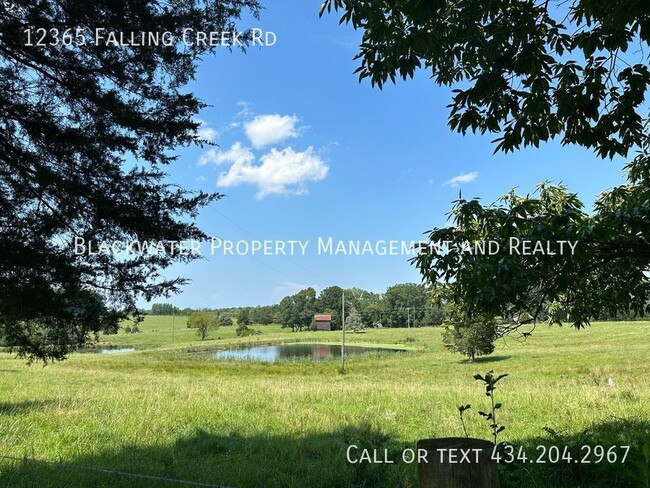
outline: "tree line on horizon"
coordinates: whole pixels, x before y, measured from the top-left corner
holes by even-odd
[[[332,316],[331,326],[333,330],[340,330],[342,326],[342,312],[343,294],[345,294],[345,318],[348,319],[351,314],[358,314],[361,326],[368,327],[376,326],[387,327],[415,327],[441,325],[443,321],[444,308],[432,303],[427,289],[423,284],[405,283],[391,286],[383,293],[376,293],[357,288],[344,289],[336,285],[325,288],[318,293],[312,286],[285,297],[277,304],[247,307],[208,308],[198,309],[176,307],[169,303],[154,303],[146,313],[152,315],[177,315],[188,316],[197,311],[212,311],[218,315],[220,325],[230,325],[234,323],[246,325],[256,324],[261,325],[278,324],[296,330],[310,329],[315,314],[327,314]]]
[[[408,327],[437,326],[454,322],[449,301],[434,303],[430,291],[423,284],[405,283],[391,286],[383,293],[376,293],[357,288],[344,289],[336,285],[325,288],[319,293],[310,287],[283,298],[279,303],[268,305],[241,307],[203,308],[177,307],[170,303],[153,303],[150,310],[143,313],[158,316],[168,315],[189,316],[195,312],[208,311],[217,314],[219,326],[244,325],[242,326],[279,324],[293,330],[308,330],[312,325],[314,314],[328,314],[332,316],[332,330],[341,330],[342,296],[345,291],[346,309],[346,320],[356,311],[362,327]],[[631,313],[602,314],[598,319],[605,321],[629,321],[643,319],[638,314]],[[539,321],[547,321],[547,316],[541,315]]]

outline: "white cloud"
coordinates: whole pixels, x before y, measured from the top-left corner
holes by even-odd
[[[203,166],[209,163],[210,162],[215,162],[216,158],[217,158],[218,152],[216,149],[211,149],[206,152],[200,155],[198,159],[198,164],[199,166]]]
[[[253,114],[253,108],[254,104],[250,102],[243,100],[239,100],[236,105],[241,109],[236,115],[236,117],[241,118],[250,118]]]
[[[299,134],[299,130],[295,127],[299,120],[297,116],[293,115],[266,114],[257,116],[244,124],[244,128],[246,135],[254,147],[258,149],[270,144],[274,144],[282,142],[289,138],[296,138]]]
[[[254,185],[257,189],[256,198],[262,198],[274,194],[284,194],[303,195],[308,193],[307,184],[322,180],[327,177],[329,168],[324,159],[329,147],[338,143],[330,143],[317,151],[311,146],[303,151],[298,151],[287,145],[286,140],[299,137],[308,127],[303,125],[299,127],[300,119],[297,115],[266,114],[256,116],[253,112],[251,103],[244,101],[237,102],[240,112],[222,129],[224,134],[236,129],[245,133],[249,143],[237,141],[227,150],[211,148],[202,153],[197,160],[200,167],[209,164],[226,167],[218,177],[217,185],[221,187],[231,187],[247,184]],[[219,132],[213,129],[204,121],[196,119],[201,125],[199,130],[203,136],[219,137]],[[268,149],[269,144],[276,146]]]
[[[251,151],[237,141],[228,151],[218,153],[210,156],[210,160],[218,165],[228,163],[232,164],[229,170],[219,176],[217,184],[223,187],[237,186],[243,184],[252,184],[258,187],[257,198],[261,198],[273,194],[291,194],[302,195],[307,193],[307,183],[320,181],[327,176],[330,167],[317,155],[312,146],[302,152],[296,152],[290,147],[280,150],[274,148],[259,158],[259,164],[255,164],[255,157]]]
[[[217,165],[229,164],[238,165],[250,165],[255,161],[255,157],[249,148],[244,146],[239,142],[235,142],[228,151],[220,151],[215,149],[211,149],[199,156],[198,164],[202,166],[208,163],[213,163]]]
[[[200,125],[197,131],[199,138],[212,142],[213,142],[219,137],[219,132],[215,129],[209,126],[207,122],[201,119],[195,119]]]
[[[478,172],[470,172],[468,173],[463,173],[450,179],[445,182],[445,185],[453,187],[457,187],[461,184],[474,182],[478,176]]]

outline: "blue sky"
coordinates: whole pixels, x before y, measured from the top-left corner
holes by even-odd
[[[181,158],[168,169],[172,179],[189,188],[223,192],[227,197],[203,211],[198,221],[207,233],[229,240],[310,240],[310,247],[305,256],[225,256],[216,254],[190,264],[175,267],[167,274],[188,276],[193,282],[169,301],[180,307],[220,307],[270,304],[309,285],[319,289],[334,284],[380,292],[393,283],[421,281],[419,275],[406,256],[319,256],[315,249],[318,236],[347,240],[420,240],[424,231],[443,224],[460,188],[465,198],[479,197],[488,204],[515,186],[523,194],[543,180],[563,181],[589,207],[598,193],[623,181],[623,160],[602,161],[589,151],[552,142],[539,149],[522,150],[513,155],[494,155],[490,136],[456,134],[447,129],[447,105],[450,100],[450,89],[434,85],[424,72],[412,80],[385,87],[383,91],[357,81],[355,56],[359,33],[339,24],[335,14],[318,19],[319,1],[287,0],[268,4],[259,21],[245,21],[241,27],[259,27],[278,35],[275,46],[251,48],[247,54],[223,49],[202,61],[191,89],[210,106],[200,114],[203,133],[219,145],[212,148],[190,148],[180,151]]]

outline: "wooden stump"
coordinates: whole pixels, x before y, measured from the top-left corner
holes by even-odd
[[[500,488],[496,461],[492,459],[494,444],[486,440],[470,438],[440,438],[438,439],[426,439],[418,441],[417,447],[420,458],[418,465],[419,488]],[[425,457],[421,456],[425,452]]]

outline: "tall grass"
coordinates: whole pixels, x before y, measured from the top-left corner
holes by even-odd
[[[180,317],[175,317],[172,342],[171,317],[150,317],[141,325],[142,333],[103,336],[101,346],[135,347],[138,352],[112,355],[74,354],[66,362],[31,367],[9,355],[0,354],[0,454],[64,462],[78,465],[240,487],[272,486],[416,486],[416,466],[400,462],[389,465],[350,465],[345,456],[347,445],[383,449],[395,456],[421,438],[463,435],[455,406],[468,403],[478,409],[487,397],[471,376],[491,370],[510,373],[499,385],[500,420],[507,428],[501,435],[504,440],[532,449],[541,442],[588,443],[640,442],[650,426],[649,323],[598,323],[581,332],[568,328],[541,328],[523,344],[513,340],[500,341],[494,354],[471,364],[441,347],[440,328],[411,329],[408,333],[405,329],[382,329],[347,335],[347,343],[402,346],[412,350],[405,353],[374,353],[346,358],[347,374],[341,376],[337,360],[268,363],[216,361],[196,351],[247,344],[292,341],[337,342],[340,331],[291,333],[276,326],[254,326],[263,334],[243,339],[235,337],[234,327],[222,327],[202,342]],[[101,486],[161,486],[160,481],[134,480],[120,475],[6,460],[0,462],[0,486],[72,487]],[[633,471],[632,466],[503,466],[504,486],[635,486],[624,474]],[[489,438],[484,421],[468,414],[467,428],[471,436]]]

